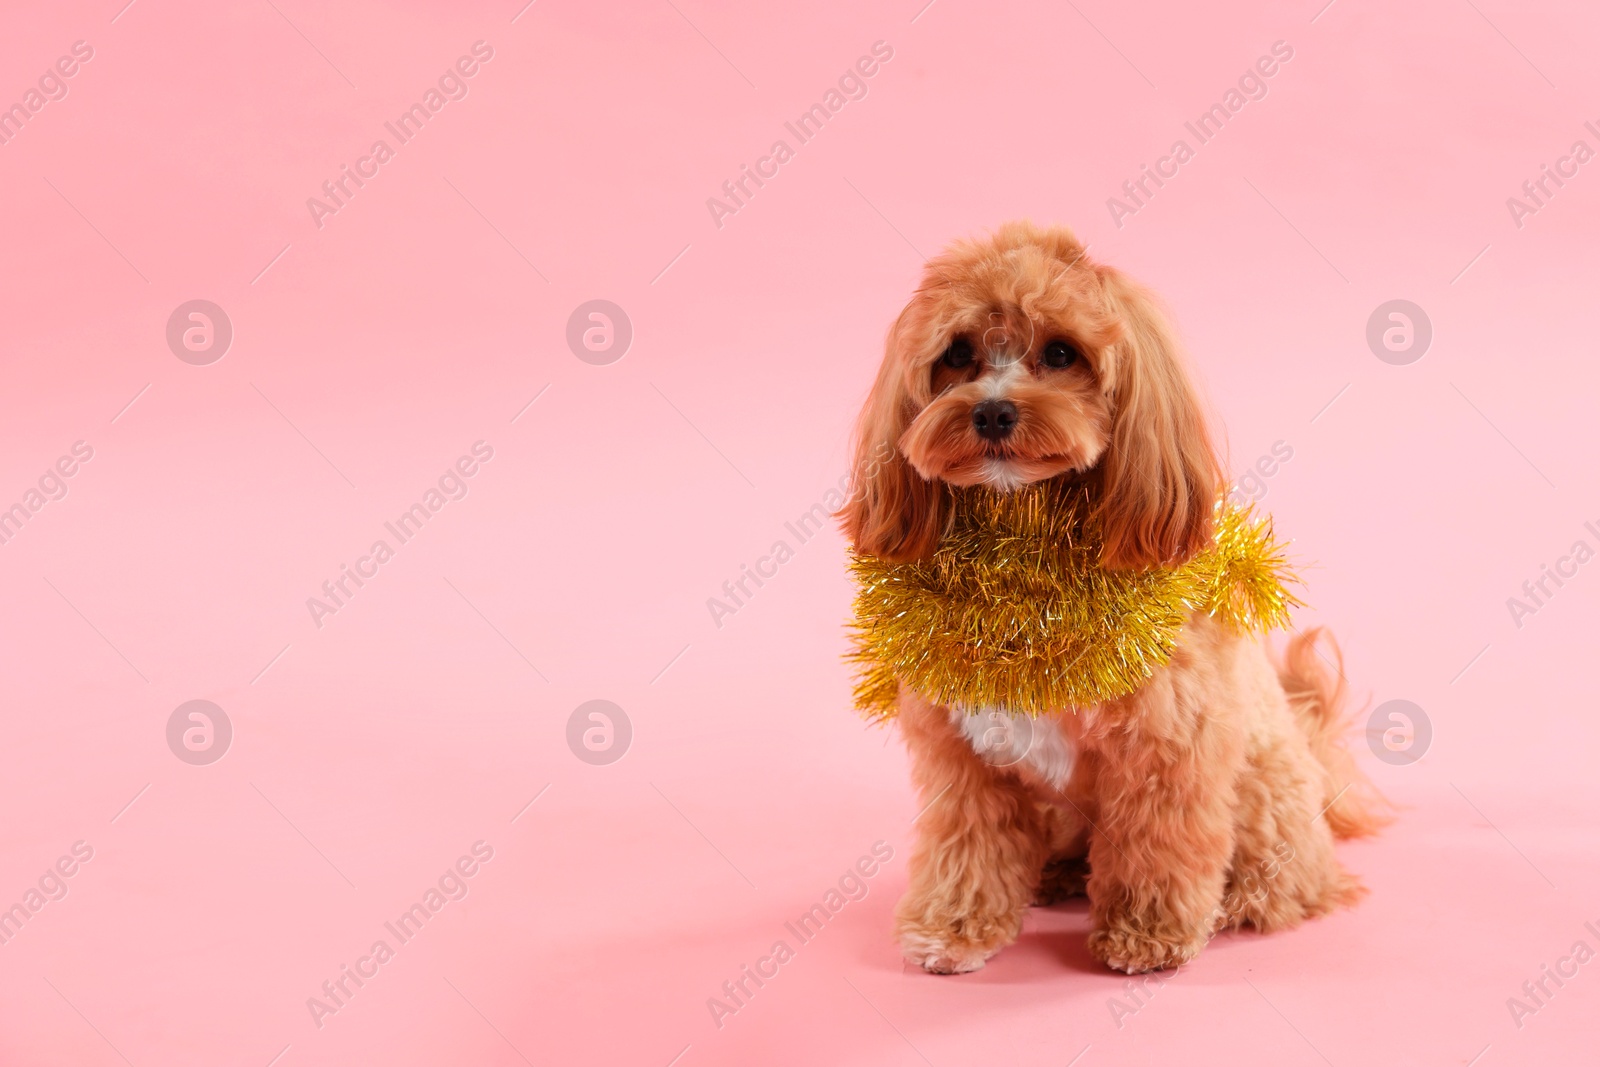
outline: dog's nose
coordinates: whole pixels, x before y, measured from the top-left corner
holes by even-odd
[[[1017,409],[1015,404],[1006,400],[989,399],[981,402],[972,409],[972,420],[974,428],[980,437],[990,441],[1000,441],[1009,436],[1014,430],[1017,419]]]

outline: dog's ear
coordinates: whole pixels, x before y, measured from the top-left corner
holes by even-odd
[[[942,483],[925,479],[913,469],[899,448],[899,441],[928,397],[914,393],[912,352],[908,348],[914,304],[906,308],[888,334],[885,356],[877,379],[863,407],[855,433],[855,451],[850,496],[839,512],[841,526],[857,552],[899,562],[925,558],[934,552],[943,526],[946,490]]]
[[[1111,311],[1122,324],[1123,335],[1117,346],[1112,385],[1113,414],[1111,440],[1101,464],[1099,512],[1104,539],[1102,562],[1112,568],[1136,569],[1184,562],[1205,546],[1212,538],[1214,507],[1222,481],[1219,463],[1206,428],[1199,400],[1181,362],[1172,329],[1150,293],[1114,269],[1099,267],[1097,272]]]

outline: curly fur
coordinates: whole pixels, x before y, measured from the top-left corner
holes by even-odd
[[[1317,642],[1338,649],[1316,631],[1294,638],[1277,664],[1264,644],[1198,613],[1190,617],[1169,664],[1126,698],[1034,720],[1033,731],[1052,731],[1049,759],[984,759],[958,715],[902,685],[898,716],[923,806],[907,891],[896,912],[896,931],[905,957],[935,974],[972,971],[1017,937],[1029,904],[1086,890],[1091,907],[1090,951],[1111,968],[1132,973],[1175,967],[1194,957],[1218,930],[1245,925],[1272,932],[1354,902],[1365,892],[1334,858],[1334,839],[1373,833],[1384,821],[1381,801],[1344,745],[1343,681],[1322,664]],[[887,353],[857,428],[857,489],[840,518],[857,550],[895,560],[925,559],[939,543],[953,486],[987,484],[1007,489],[1074,471],[1094,487],[1108,567],[1144,568],[1182,562],[1208,544],[1221,469],[1171,330],[1152,296],[1116,271],[1090,261],[1070,231],[1015,223],[986,240],[960,242],[928,264],[922,284],[890,330]],[[977,432],[976,407],[992,399],[1013,404],[1017,425],[1002,441]],[[1067,345],[1074,357],[1065,367],[1044,361],[1043,351],[1052,341]]]

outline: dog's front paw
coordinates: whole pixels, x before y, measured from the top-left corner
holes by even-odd
[[[983,967],[988,958],[998,951],[999,946],[990,946],[974,942],[949,933],[930,933],[903,931],[900,937],[902,952],[906,959],[932,974],[960,974],[973,972]]]
[[[1135,974],[1175,968],[1195,957],[1204,945],[1204,940],[1197,938],[1182,942],[1167,941],[1130,929],[1115,927],[1106,929],[1096,929],[1089,935],[1088,946],[1092,955],[1112,969],[1130,974]]]
[[[902,923],[898,931],[899,941],[905,959],[932,974],[960,974],[973,972],[983,967],[986,961],[1014,939],[1015,934],[996,929],[984,937],[975,938],[957,931],[930,928],[919,924]]]

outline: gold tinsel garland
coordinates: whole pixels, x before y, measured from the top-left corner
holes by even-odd
[[[999,708],[1031,714],[1057,713],[1126,696],[1168,661],[1181,628],[1192,611],[1203,611],[1240,631],[1264,631],[1288,625],[1288,608],[1301,604],[1284,586],[1295,581],[1269,521],[1225,501],[1217,503],[1215,539],[1184,565],[1140,571],[1109,570],[1099,566],[1100,542],[1085,485],[1062,477],[1009,493],[983,488],[954,491],[951,521],[932,558],[902,564],[852,552],[850,568],[858,583],[850,658],[861,671],[854,691],[858,708],[874,720],[893,717],[901,682],[940,704]]]

